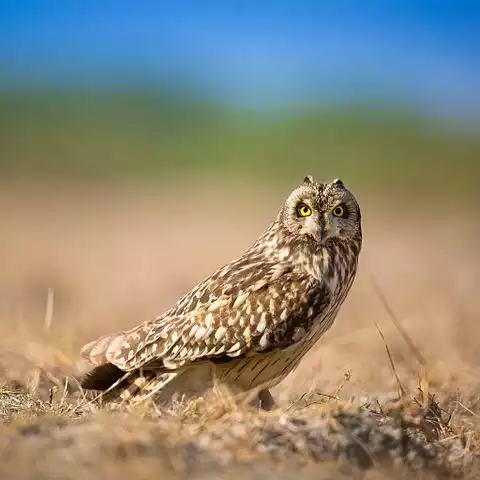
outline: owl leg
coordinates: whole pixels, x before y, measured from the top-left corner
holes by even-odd
[[[268,389],[264,389],[259,392],[257,399],[258,404],[259,408],[268,411],[272,410],[276,405],[273,397]]]

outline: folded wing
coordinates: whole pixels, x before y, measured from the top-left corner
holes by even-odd
[[[111,363],[124,372],[143,367],[175,369],[187,363],[221,357],[236,357],[288,346],[299,341],[308,334],[316,317],[321,313],[328,301],[328,290],[320,283],[312,283],[311,277],[303,276],[287,270],[281,274],[259,280],[245,288],[238,288],[197,306],[195,310],[180,314],[163,316],[128,331],[103,337],[86,345],[80,353],[95,365]]]

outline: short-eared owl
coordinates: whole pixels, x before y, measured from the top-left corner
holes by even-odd
[[[81,353],[94,367],[83,377],[82,384],[85,389],[109,390],[114,398],[140,399],[153,395],[156,401],[167,402],[173,394],[197,395],[207,390],[215,381],[227,385],[234,394],[258,388],[260,400],[266,409],[274,405],[268,389],[278,384],[298,365],[302,357],[331,326],[354,280],[362,241],[360,208],[355,198],[339,179],[325,185],[316,182],[308,175],[302,184],[289,195],[272,224],[241,257],[222,267],[191,290],[163,314],[130,330],[105,336],[84,346]]]

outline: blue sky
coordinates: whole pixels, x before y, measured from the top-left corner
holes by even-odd
[[[285,103],[348,100],[358,98],[396,99],[431,111],[455,115],[480,117],[480,1],[389,1],[385,0],[251,1],[121,1],[84,0],[42,1],[11,0],[0,3],[0,77],[0,83],[23,80],[86,85],[104,84],[129,85],[137,83],[161,84],[171,82],[187,85],[217,98],[238,104],[265,106]]]

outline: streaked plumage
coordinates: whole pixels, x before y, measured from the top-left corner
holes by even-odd
[[[234,393],[258,388],[267,389],[276,385],[296,367],[303,356],[330,327],[354,280],[362,241],[360,209],[354,195],[338,180],[328,184],[317,183],[309,176],[289,196],[272,224],[241,257],[222,267],[191,290],[162,315],[130,330],[103,337],[84,346],[81,353],[95,367],[83,380],[83,386],[88,389],[105,390],[119,380],[112,394],[140,399],[153,393],[158,401],[166,401],[174,394],[201,394],[216,381],[226,384]],[[270,397],[266,390],[262,395],[267,404]],[[120,380],[127,373],[129,378]]]

